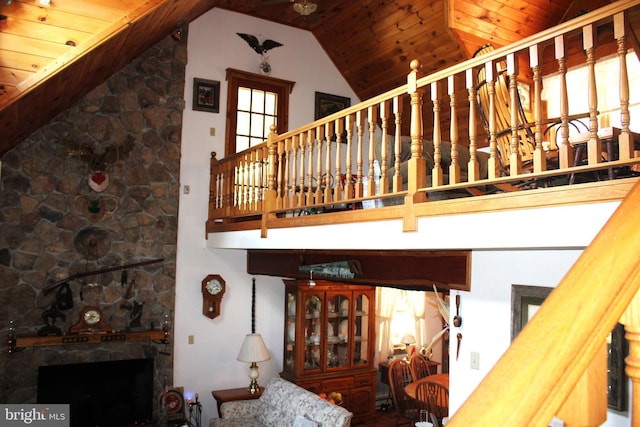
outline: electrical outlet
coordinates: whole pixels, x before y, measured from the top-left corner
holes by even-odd
[[[470,368],[475,370],[479,370],[479,353],[477,352],[471,352],[470,355]]]
[[[210,128],[210,136],[214,137],[216,132],[215,133],[215,128]]]
[[[190,186],[188,185],[184,185],[183,190],[184,194],[186,195],[190,194]]]

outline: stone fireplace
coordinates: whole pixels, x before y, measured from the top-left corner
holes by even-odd
[[[38,371],[38,404],[55,404],[61,402],[69,403],[71,427],[104,426],[121,426],[150,425],[155,419],[153,404],[154,400],[153,387],[155,366],[153,358],[114,361],[41,366]]]
[[[0,317],[4,322],[1,333],[7,336],[11,319],[17,336],[35,336],[69,332],[87,306],[100,307],[103,323],[118,331],[160,329],[165,318],[171,324],[174,309],[180,152],[186,50],[186,36],[178,41],[168,36],[3,156],[0,183]],[[69,344],[22,348],[11,354],[5,349],[0,359],[4,380],[0,389],[0,401],[6,403],[37,403],[38,367],[76,363],[154,359],[153,392],[156,397],[161,391],[163,379],[172,380],[173,352],[170,340],[168,345],[154,342],[107,342],[96,344]],[[97,270],[157,259],[162,261],[139,267],[87,275]],[[43,291],[53,284],[78,275],[48,294]]]

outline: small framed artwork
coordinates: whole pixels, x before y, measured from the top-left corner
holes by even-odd
[[[628,344],[625,338],[623,324],[617,324],[607,338],[608,362],[607,370],[608,382],[608,388],[607,395],[609,408],[623,413],[627,408],[627,386],[628,380],[625,371],[625,359],[628,354]],[[535,286],[512,285],[511,302],[511,318],[512,322],[511,336],[512,342],[524,326],[540,307],[554,288]]]
[[[531,112],[531,87],[529,83],[518,81],[517,85],[517,89],[521,104],[525,112]]]
[[[511,300],[511,340],[513,341],[522,329],[539,308],[554,288],[536,286],[512,285]]]
[[[607,372],[608,378],[608,407],[617,411],[623,412],[627,410],[627,376],[625,370],[625,359],[628,354],[628,343],[625,337],[624,325],[618,323],[612,331],[607,340],[608,354],[608,368]]]
[[[192,110],[197,111],[202,111],[215,113],[219,113],[220,87],[220,81],[207,80],[198,78],[193,78],[193,99]]]
[[[350,98],[319,92],[315,92],[315,120],[328,116],[350,106]]]

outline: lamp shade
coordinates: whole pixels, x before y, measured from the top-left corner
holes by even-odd
[[[247,363],[260,362],[270,360],[270,355],[260,334],[247,334],[245,337],[236,360]]]
[[[412,335],[406,334],[408,335],[404,335],[401,340],[403,344],[414,344],[416,341],[415,337]]]

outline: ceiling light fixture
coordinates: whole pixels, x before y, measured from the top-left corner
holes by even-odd
[[[294,10],[301,15],[305,16],[309,15],[317,10],[317,4],[309,1],[307,0],[303,0],[299,2],[295,2],[293,6]]]

